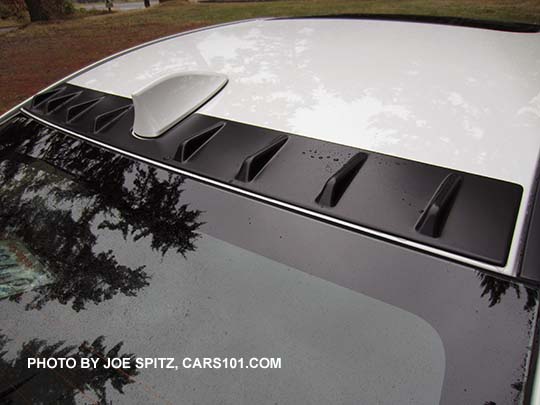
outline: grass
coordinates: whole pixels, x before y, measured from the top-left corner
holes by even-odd
[[[236,20],[268,16],[287,16],[356,13],[377,13],[418,14],[440,16],[451,16],[509,21],[540,23],[540,2],[536,0],[387,0],[287,0],[271,2],[195,4],[177,0],[144,10],[99,14],[88,13],[85,17],[45,23],[33,23],[11,32],[0,34],[0,113],[15,105],[44,87],[78,69],[106,56],[137,44],[163,36],[202,26]]]
[[[19,20],[15,19],[0,19],[0,28],[17,26],[21,25],[21,22]]]

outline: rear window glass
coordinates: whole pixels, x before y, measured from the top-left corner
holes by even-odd
[[[0,369],[13,389],[8,398],[33,402],[71,398],[74,402],[105,401],[207,403],[218,397],[225,403],[408,403],[421,404],[517,400],[521,398],[532,335],[532,322],[537,308],[535,291],[475,271],[256,202],[98,148],[20,116],[0,131],[0,248],[17,247],[0,257],[14,271],[2,274]],[[179,365],[184,358],[281,358],[281,369],[161,369],[31,370],[24,366],[27,358],[41,355],[83,357],[90,352],[102,357],[173,357]],[[490,381],[493,377],[505,382],[496,387]]]

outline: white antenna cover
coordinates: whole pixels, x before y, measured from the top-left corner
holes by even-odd
[[[158,137],[174,125],[188,116],[217,94],[228,82],[227,75],[204,72],[185,72],[183,73],[174,73],[157,79],[132,95],[134,110],[134,124],[133,131],[136,136],[147,138],[153,138]]]

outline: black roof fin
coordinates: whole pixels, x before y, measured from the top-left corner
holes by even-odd
[[[126,113],[132,108],[134,107],[130,104],[125,106],[106,112],[97,116],[94,121],[94,133],[98,133],[104,130],[109,127],[117,121]]]
[[[455,199],[458,193],[463,177],[455,173],[451,173],[445,177],[435,192],[418,221],[415,227],[416,231],[424,235],[436,238],[440,236],[449,213]]]
[[[243,162],[235,178],[240,181],[245,182],[250,182],[257,176],[279,151],[284,146],[288,139],[288,136],[282,135],[273,140],[270,144],[264,147],[246,158]]]
[[[80,91],[63,95],[53,98],[48,101],[47,102],[45,110],[45,113],[49,114],[50,113],[56,110],[64,105],[70,101],[74,98],[78,96],[83,92]]]
[[[128,108],[134,102],[128,98],[62,83],[56,92],[48,90],[30,100],[22,109],[23,118],[27,112],[37,120],[22,119],[21,125],[39,128],[41,121],[71,130],[83,137],[99,141],[109,147],[151,161],[167,161],[166,165],[209,181],[238,185],[238,192],[270,199],[276,204],[299,212],[328,215],[327,220],[345,227],[364,230],[366,234],[397,237],[410,242],[422,250],[434,249],[454,255],[501,267],[507,264],[524,188],[517,184],[339,144],[210,116],[195,112],[167,130],[159,138],[136,141],[133,137],[135,111]],[[47,115],[44,108],[51,99],[81,91],[80,95]],[[75,115],[85,108],[78,105],[101,97],[104,99],[80,115]],[[289,136],[277,153],[270,145],[276,143],[277,150],[282,136]],[[310,150],[321,159],[300,158]],[[334,163],[330,156],[345,156]],[[172,161],[164,158],[166,154],[172,155]],[[40,102],[39,108],[31,105]],[[533,251],[536,244],[530,244]]]
[[[204,147],[204,145],[210,141],[212,137],[216,135],[226,124],[220,121],[218,124],[206,129],[198,134],[192,136],[185,140],[180,144],[178,148],[175,156],[175,160],[181,162],[185,162],[198,152],[198,151]]]
[[[338,202],[356,175],[367,159],[368,155],[365,153],[359,152],[353,156],[332,176],[327,180],[322,190],[315,200],[319,205],[326,207],[332,207],[336,206]]]
[[[32,104],[32,108],[35,108],[39,106],[47,100],[49,99],[60,92],[66,88],[64,87],[59,87],[54,89],[48,90],[37,95],[33,97]]]
[[[87,112],[93,107],[100,101],[105,97],[100,97],[81,103],[77,104],[71,107],[67,111],[67,116],[66,120],[68,123],[73,121],[78,118],[80,118],[83,114]]]

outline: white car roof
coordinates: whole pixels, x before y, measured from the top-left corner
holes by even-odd
[[[71,79],[71,84],[121,96],[128,97],[164,75],[193,71],[211,72],[227,75],[228,85],[197,113],[283,131],[517,183],[523,187],[524,192],[507,266],[500,271],[511,274],[517,262],[517,251],[536,175],[540,148],[540,34],[510,32],[409,22],[335,19],[291,19],[287,20],[256,20],[204,30],[154,43],[110,60]]]

